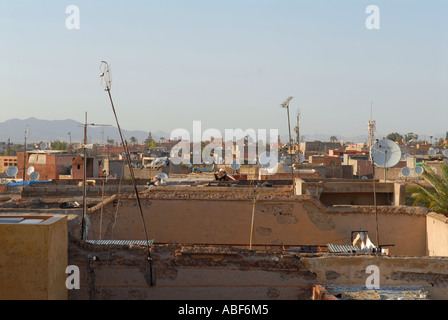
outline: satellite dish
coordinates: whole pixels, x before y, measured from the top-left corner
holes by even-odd
[[[363,176],[362,175],[361,179],[365,180],[369,178],[367,176]]]
[[[384,139],[379,141],[372,146],[371,153],[372,158],[375,164],[379,167],[386,168],[390,168],[395,166],[401,159],[401,150],[397,143],[387,139]]]
[[[238,160],[234,160],[231,164],[230,166],[233,170],[237,171],[240,167],[240,164]]]
[[[299,163],[303,163],[305,159],[304,155],[303,154],[299,154],[298,157],[298,159]]]
[[[6,171],[6,173],[9,177],[13,177],[17,175],[18,171],[18,168],[15,166],[9,166]]]
[[[27,170],[27,174],[30,175],[35,171],[33,170],[35,170],[33,166],[29,167]]]
[[[444,156],[448,157],[448,149],[447,149],[443,151]]]
[[[409,167],[403,167],[401,171],[401,174],[405,177],[406,177],[410,176],[411,172],[411,171]]]
[[[155,177],[161,180],[166,180],[168,177],[169,176],[165,173],[160,173]]]
[[[437,148],[434,149],[436,153],[439,153],[440,150]]]
[[[274,163],[272,163],[270,158],[269,158],[267,153],[265,152],[259,156],[258,163],[258,165],[262,168],[266,169],[270,169],[274,168],[277,164],[276,162]]]
[[[39,180],[40,176],[38,172],[37,171],[33,171],[30,175],[30,179],[31,181],[35,181]]]
[[[130,157],[132,159],[136,158],[135,157],[135,154],[131,154]]]
[[[421,166],[416,166],[415,168],[415,172],[420,175],[421,174],[424,172],[424,168]]]
[[[40,149],[47,149],[47,143],[43,142],[42,144],[41,142]]]
[[[436,155],[436,153],[435,149],[430,149],[428,152],[429,155]]]

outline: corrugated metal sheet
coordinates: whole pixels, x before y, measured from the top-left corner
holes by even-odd
[[[327,244],[327,246],[330,252],[333,253],[353,253],[357,251],[359,249],[355,246],[351,245],[341,245]]]
[[[146,240],[87,240],[86,242],[91,244],[98,245],[130,245],[132,244],[137,245],[141,245],[145,246],[148,244]],[[154,243],[154,240],[148,240],[150,246]]]

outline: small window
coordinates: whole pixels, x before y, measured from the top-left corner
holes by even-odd
[[[77,165],[77,169],[79,170],[80,169],[80,165]]]

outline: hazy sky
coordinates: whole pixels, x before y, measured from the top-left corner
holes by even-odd
[[[374,0],[308,0],[229,0],[61,1],[25,1],[1,0],[0,5],[0,88],[1,122],[11,118],[72,119],[82,122],[87,110],[90,122],[116,124],[107,95],[100,85],[99,68],[102,59],[110,63],[112,75],[112,94],[121,127],[128,129],[172,132],[176,127],[191,130],[193,121],[202,121],[202,128],[231,129],[278,129],[282,135],[287,134],[287,113],[279,105],[289,96],[295,96],[290,105],[292,126],[300,107],[302,135],[323,134],[351,136],[366,134],[371,100],[378,133],[415,132],[423,136],[448,132],[448,0]],[[66,28],[66,9],[70,4],[79,7],[80,29],[70,30]],[[368,5],[376,5],[380,11],[380,29],[369,30],[365,25]]]

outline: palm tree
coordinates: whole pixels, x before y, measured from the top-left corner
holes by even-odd
[[[423,165],[424,169],[422,176],[429,186],[416,182],[411,186],[407,188],[407,192],[411,192],[411,196],[414,200],[413,205],[417,205],[419,204],[430,209],[435,212],[448,216],[448,166],[446,162],[442,162],[441,169],[442,173],[440,176],[436,174],[432,168],[425,165]]]

